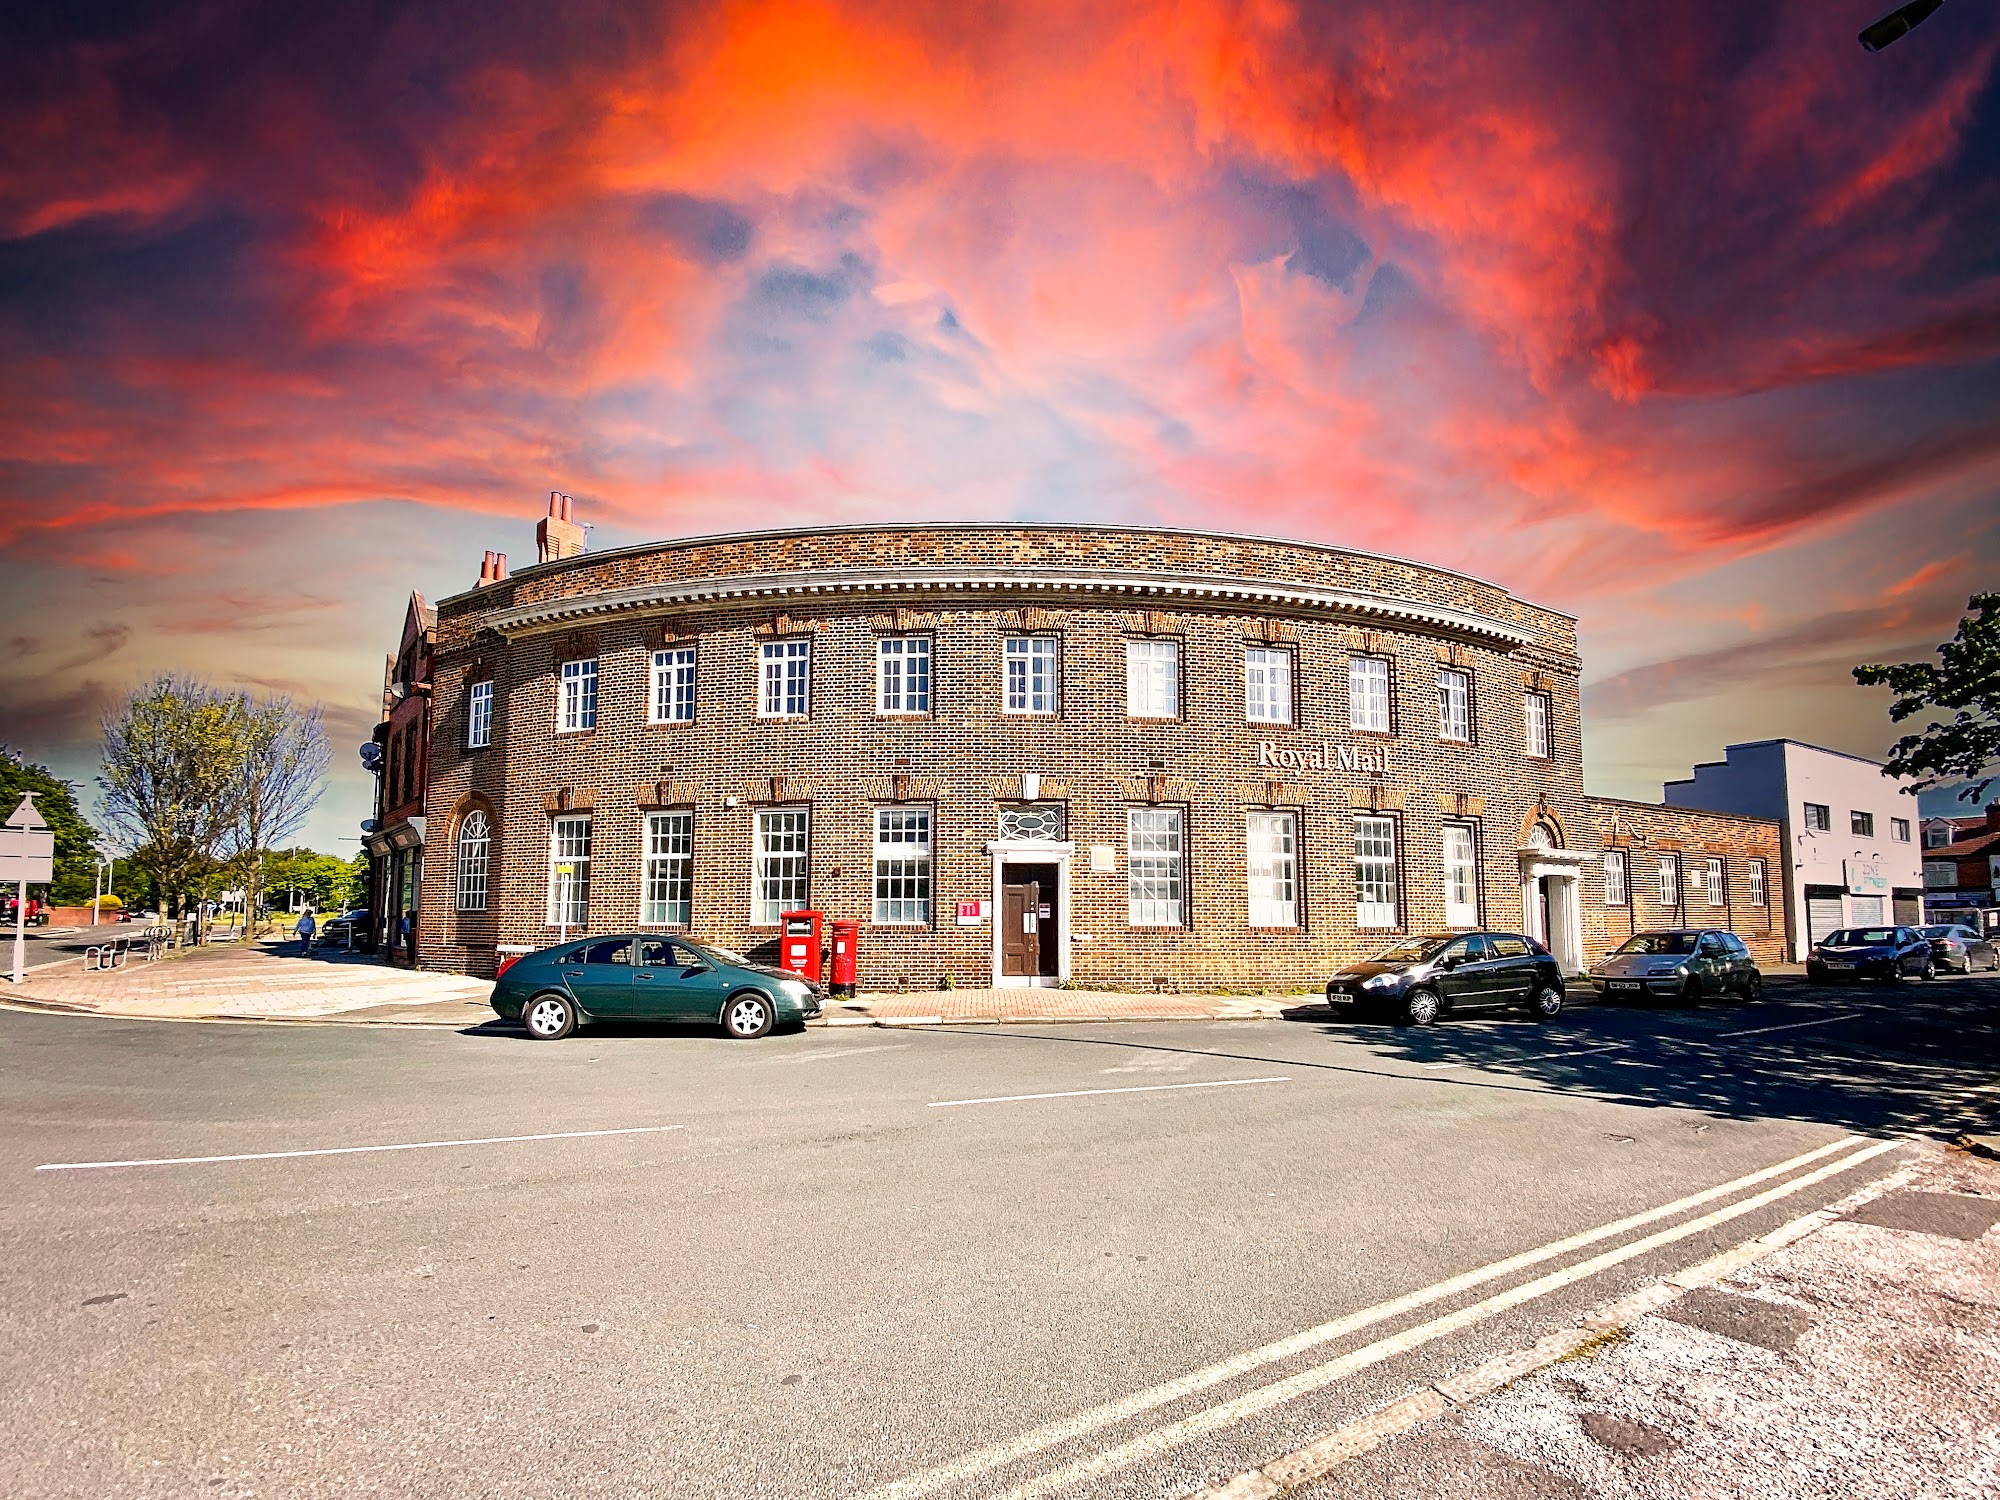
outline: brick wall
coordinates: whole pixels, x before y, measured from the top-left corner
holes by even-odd
[[[835,917],[871,917],[873,810],[899,797],[933,807],[933,927],[864,929],[861,948],[863,988],[989,982],[993,929],[955,926],[955,902],[992,898],[996,807],[1019,797],[1023,772],[1042,777],[1040,800],[1064,803],[1073,842],[1072,977],[1085,984],[1246,987],[1316,985],[1334,963],[1383,947],[1395,934],[1355,929],[1354,812],[1377,807],[1400,825],[1401,932],[1439,930],[1445,922],[1440,825],[1449,816],[1477,827],[1483,922],[1510,929],[1523,922],[1516,850],[1539,815],[1573,844],[1593,841],[1582,788],[1573,622],[1494,587],[1435,569],[1312,546],[1122,531],[942,529],[660,546],[555,562],[441,604],[420,959],[427,965],[490,974],[494,943],[545,944],[550,818],[559,807],[593,814],[591,929],[616,932],[639,925],[642,814],[652,804],[694,811],[694,934],[752,953],[769,953],[775,931],[749,925],[753,815],[774,801],[812,808],[812,903]],[[951,599],[804,595],[764,606],[638,611],[500,637],[486,623],[517,604],[721,573],[893,566],[899,562],[1009,562],[1243,576],[1379,591],[1481,613],[1532,632],[1534,643],[1512,651],[1305,610],[1057,600],[1030,592]],[[1127,919],[1126,810],[1156,803],[1185,809],[1187,924],[1170,930],[1132,928]],[[1250,930],[1247,911],[1245,811],[1268,806],[1297,813],[1301,927]],[[1061,638],[1062,694],[1054,719],[1002,714],[1002,638],[1027,628]],[[874,713],[874,640],[899,630],[932,637],[933,710],[917,721]],[[1180,642],[1182,716],[1168,723],[1127,719],[1124,642],[1149,635]],[[758,646],[782,633],[812,640],[812,713],[803,723],[754,716]],[[699,650],[697,719],[691,724],[646,723],[649,659],[664,637]],[[1294,725],[1245,723],[1242,650],[1251,643],[1294,651]],[[1358,649],[1392,659],[1395,733],[1376,737],[1348,729],[1347,658]],[[475,804],[494,821],[487,912],[453,911],[453,831]],[[556,734],[556,670],[572,656],[599,662],[597,727],[586,733]],[[1440,743],[1435,679],[1443,656],[1473,675],[1475,745]],[[1289,751],[1387,749],[1382,771],[1258,765],[1262,741]],[[1531,682],[1553,701],[1551,756],[1523,754],[1522,693]],[[464,748],[467,687],[483,676],[496,682],[491,748]],[[1091,845],[1116,849],[1116,871],[1092,872]]]
[[[1627,900],[1622,906],[1607,905],[1605,872],[1601,864],[1583,877],[1582,888],[1587,957],[1593,961],[1637,931],[1676,927],[1717,927],[1736,932],[1761,964],[1786,962],[1788,927],[1782,880],[1782,838],[1777,820],[1690,811],[1673,807],[1592,796],[1586,800],[1593,841],[1604,850],[1623,852],[1627,862]],[[1694,878],[1712,857],[1723,860],[1724,874],[1720,905],[1711,900],[1708,882]],[[1661,902],[1660,860],[1676,861],[1678,902],[1670,906]],[[1753,904],[1751,861],[1764,862],[1765,902]]]

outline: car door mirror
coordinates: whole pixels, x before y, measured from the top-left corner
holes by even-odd
[[[710,967],[703,963],[695,962],[686,966],[682,971],[682,978],[693,978],[711,972]]]
[[[1465,960],[1465,955],[1453,953],[1442,955],[1438,961],[1439,968],[1444,971],[1451,971],[1460,966]]]

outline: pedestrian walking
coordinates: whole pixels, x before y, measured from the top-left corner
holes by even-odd
[[[313,944],[317,929],[317,925],[312,910],[308,907],[300,917],[295,927],[295,932],[302,942],[304,952],[308,954],[312,951]]]

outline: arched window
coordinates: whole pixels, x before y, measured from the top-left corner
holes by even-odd
[[[488,867],[491,839],[489,819],[483,811],[475,809],[466,814],[459,827],[456,849],[456,909],[460,912],[483,912],[487,909]]]

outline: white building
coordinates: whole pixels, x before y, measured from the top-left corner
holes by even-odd
[[[1803,959],[1807,947],[1838,927],[1895,921],[1914,925],[1923,921],[1923,886],[1917,798],[1888,777],[1878,762],[1786,738],[1726,746],[1725,761],[1698,764],[1690,778],[1665,784],[1664,801],[1673,807],[1778,818],[1789,857],[1784,862],[1784,897],[1790,909],[1794,960]]]

